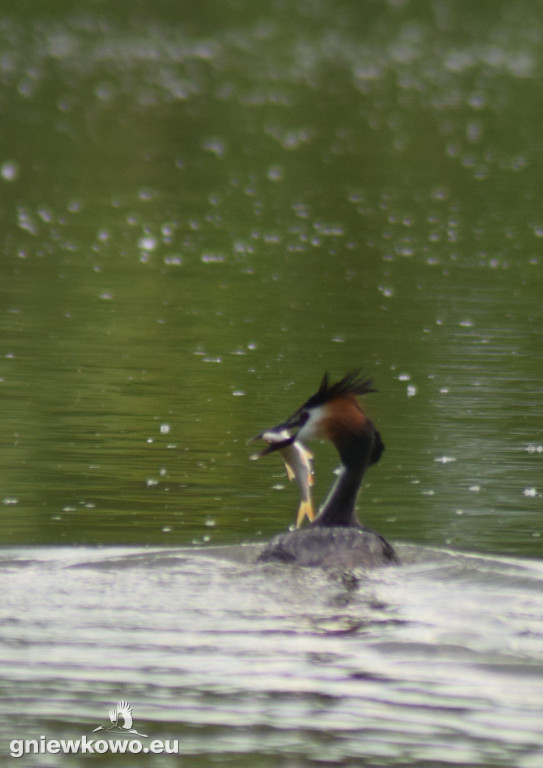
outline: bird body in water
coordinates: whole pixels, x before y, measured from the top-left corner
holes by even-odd
[[[261,562],[273,561],[308,566],[351,568],[362,567],[369,568],[397,563],[397,558],[393,547],[384,537],[363,527],[356,518],[355,505],[362,479],[369,466],[380,460],[384,447],[379,432],[361,408],[358,397],[373,391],[371,380],[363,379],[356,370],[332,385],[326,373],[318,389],[287,421],[271,431],[277,432],[298,430],[289,439],[302,443],[319,438],[331,441],[338,451],[341,461],[341,471],[319,513],[308,527],[278,535],[269,542],[257,559]]]

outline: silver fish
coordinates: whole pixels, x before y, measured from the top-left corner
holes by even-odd
[[[261,433],[258,437],[269,444],[263,451],[251,456],[251,460],[256,460],[271,452],[278,451],[282,458],[290,481],[296,480],[301,495],[301,499],[297,514],[296,527],[300,527],[306,515],[311,522],[315,518],[315,513],[311,496],[311,488],[314,482],[312,460],[314,455],[299,442],[289,435],[288,431],[284,430],[280,432],[269,431]]]

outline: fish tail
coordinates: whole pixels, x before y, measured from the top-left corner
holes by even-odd
[[[315,514],[312,503],[311,501],[302,501],[299,507],[297,516],[296,527],[300,528],[305,516],[307,516],[310,521],[313,521],[315,517]]]

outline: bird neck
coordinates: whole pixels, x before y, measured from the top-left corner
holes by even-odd
[[[342,466],[341,471],[330,492],[322,508],[314,521],[314,525],[325,526],[338,526],[345,527],[358,525],[355,509],[356,500],[364,472],[364,467],[356,470],[351,467]]]
[[[360,429],[334,435],[332,440],[341,458],[341,471],[319,513],[313,522],[317,525],[340,526],[359,526],[355,511],[356,499],[366,469],[372,464],[379,460],[384,447],[380,435],[369,420],[365,419]]]
[[[384,447],[378,431],[364,413],[353,395],[340,397],[322,407],[316,416],[316,432],[304,435],[304,426],[298,434],[300,437],[321,436],[332,442],[340,455],[342,467],[340,473],[313,524],[319,526],[359,526],[355,512],[356,499],[366,469],[379,460]],[[307,423],[311,425],[311,416]]]

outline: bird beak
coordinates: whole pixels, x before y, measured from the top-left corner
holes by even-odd
[[[268,431],[279,432],[286,431],[290,432],[298,429],[307,421],[308,415],[304,410],[297,411],[283,423]]]
[[[256,436],[247,441],[247,445],[262,439],[266,439],[267,433],[277,434],[284,432],[290,432],[296,430],[304,424],[307,418],[303,412],[296,412],[283,423],[270,429],[265,430]],[[296,438],[296,433],[282,440],[270,443],[258,456],[259,457],[275,451],[280,450],[292,444]]]
[[[268,454],[284,448],[290,445],[295,441],[295,437],[290,437],[286,439],[275,443],[269,444],[261,451],[250,456],[250,460],[257,460]],[[250,440],[249,442],[253,442],[258,439],[259,436]]]

